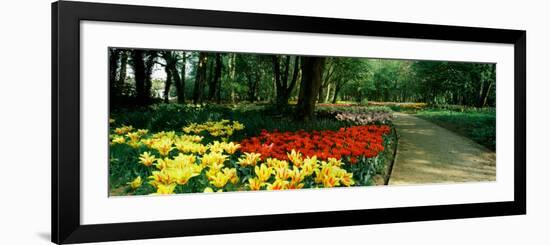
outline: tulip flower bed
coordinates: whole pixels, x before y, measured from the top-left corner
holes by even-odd
[[[291,155],[286,153],[299,149],[300,153],[308,157],[317,157],[318,159],[325,160],[332,158],[340,159],[344,158],[353,164],[357,162],[357,159],[363,156],[367,158],[375,157],[384,150],[383,140],[383,136],[388,134],[391,129],[387,126],[366,125],[364,126],[354,126],[334,131],[329,130],[308,132],[303,131],[293,132],[280,132],[276,131],[272,132],[264,131],[258,136],[243,140],[240,144],[243,151],[260,153],[262,156],[271,157],[283,160],[291,160]]]
[[[371,124],[384,125],[391,125],[393,117],[392,116],[392,111],[388,107],[378,106],[368,106],[370,107],[362,106],[356,106],[352,107],[327,107],[320,110],[317,113],[318,116],[326,118],[333,118],[339,121],[346,122],[353,125],[367,125]]]
[[[258,135],[245,135],[247,125],[235,120],[208,121],[201,123],[187,123],[181,130],[150,132],[146,129],[137,129],[129,125],[115,125],[117,120],[111,120],[109,176],[110,195],[137,195],[266,190],[276,190],[359,186],[383,184],[380,179],[387,167],[387,162],[393,155],[394,136],[390,126],[377,124],[359,125],[352,124],[338,129],[284,131],[262,129]]]

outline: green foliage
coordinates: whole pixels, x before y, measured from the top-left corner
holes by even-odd
[[[459,110],[456,106],[454,109],[431,109],[419,111],[416,115],[421,118],[431,121],[450,130],[465,136],[482,145],[494,151],[496,147],[496,113],[494,108],[481,109],[477,108],[463,108]]]
[[[205,106],[200,106],[173,104],[159,104],[141,108],[115,110],[111,112],[111,116],[116,122],[115,126],[126,125],[131,125],[137,128],[149,129],[151,132],[168,131],[181,131],[182,127],[190,123],[203,123],[207,121],[217,121],[223,119],[233,120],[238,121],[246,125],[245,129],[235,134],[232,139],[239,140],[246,136],[258,135],[262,129],[271,131],[276,129],[280,131],[294,131],[303,130],[307,131],[327,129],[336,130],[348,124],[335,120],[332,118],[320,118],[311,122],[306,124],[294,120],[291,113],[280,115],[274,107],[247,103],[236,105],[218,105],[214,104]]]
[[[244,103],[237,105],[219,105],[197,106],[174,104],[160,104],[140,108],[115,110],[111,112],[111,130],[126,125],[132,125],[134,129],[149,129],[145,134],[149,136],[159,131],[169,131],[173,130],[178,134],[183,133],[182,128],[190,123],[203,123],[209,121],[217,121],[224,119],[241,122],[246,127],[242,130],[236,131],[226,140],[238,142],[246,137],[257,136],[262,130],[275,131],[291,131],[336,130],[353,124],[336,120],[334,117],[319,118],[305,123],[292,120],[292,114],[284,115],[274,113],[272,105],[259,105],[255,103]],[[110,144],[109,151],[109,185],[110,195],[143,195],[156,192],[155,188],[147,183],[147,176],[151,176],[153,168],[139,163],[138,155],[144,152],[150,152],[159,159],[161,155],[158,150],[149,148],[143,144],[135,148],[127,144]],[[357,185],[379,185],[380,176],[385,177],[387,166],[393,157],[393,146],[395,137],[393,130],[391,135],[384,136],[384,151],[374,158],[358,158],[356,164],[346,164],[343,168],[354,174]],[[214,188],[206,177],[204,169],[201,174],[191,179],[184,185],[178,185],[174,191],[176,193],[190,193],[203,192],[205,185]],[[240,154],[229,156],[229,166],[238,170],[241,176],[251,176],[254,170],[250,167],[243,167],[237,164],[237,160]],[[349,107],[336,107],[344,111],[367,112],[375,109],[389,111],[389,109],[380,106],[366,107],[357,106]],[[225,191],[240,191],[248,182],[248,178],[241,178],[237,184],[228,183],[224,188]],[[202,143],[207,144],[220,139],[209,137],[208,133],[204,132],[199,135],[204,137]],[[134,181],[139,176],[143,184],[133,190],[130,186],[130,182]],[[316,185],[311,176],[304,180],[305,188],[309,188]],[[165,155],[174,158],[178,152],[174,150]],[[345,157],[344,162],[350,162],[349,157]],[[324,111],[333,110],[329,108]]]
[[[327,57],[322,72],[322,85],[318,96],[320,102],[343,100],[356,102],[369,101],[424,102],[433,106],[450,104],[482,107],[495,105],[496,83],[496,64],[437,61],[421,61],[347,57]],[[205,95],[212,91],[219,91],[221,102],[237,103],[245,101],[260,101],[264,103],[276,103],[278,94],[275,83],[275,73],[272,56],[267,54],[227,53],[221,54],[221,85],[213,82],[215,59],[219,53],[211,52],[207,53],[206,84],[203,91]],[[185,70],[184,78],[185,98],[191,98],[194,91],[194,82],[197,75],[199,51],[177,51],[175,57],[178,69]],[[138,96],[134,73],[134,66],[128,65],[128,74],[117,87],[111,95],[111,102],[125,106],[134,104]],[[278,68],[283,80],[288,81],[295,68],[290,55],[278,55],[280,62]],[[157,74],[152,80],[152,103],[161,96],[165,81]],[[289,92],[290,100],[296,100],[301,91],[300,84],[301,75],[298,75],[296,85]],[[167,65],[165,57],[156,57],[157,66]],[[126,50],[116,49],[120,52],[134,52],[130,49]],[[135,56],[128,61],[134,65]],[[145,54],[153,53],[162,51],[146,51]],[[172,88],[171,97],[176,96]],[[157,67],[159,71],[165,70]],[[220,86],[215,88],[210,86]],[[279,107],[283,107],[279,102]]]

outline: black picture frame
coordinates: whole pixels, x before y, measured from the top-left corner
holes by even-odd
[[[374,21],[279,15],[156,7],[79,2],[61,1],[52,4],[52,157],[52,195],[51,199],[52,213],[51,233],[53,243],[74,243],[153,238],[295,229],[449,219],[526,214],[526,31],[512,30]],[[80,48],[80,22],[86,20],[99,21],[243,29],[387,37],[444,40],[471,42],[514,44],[514,87],[515,91],[514,140],[515,155],[514,164],[514,201],[410,207],[321,212],[233,217],[85,225],[80,225]]]

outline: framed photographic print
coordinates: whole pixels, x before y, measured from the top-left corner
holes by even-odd
[[[61,1],[52,4],[52,241],[58,244],[119,240],[402,222],[526,214],[525,120],[526,31],[390,22],[263,14]]]

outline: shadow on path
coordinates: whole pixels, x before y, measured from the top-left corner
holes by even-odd
[[[496,157],[495,153],[471,140],[425,120],[404,113],[395,113],[394,123],[399,135],[399,141],[397,154],[390,178],[389,185],[423,184],[432,183],[443,183],[489,181],[494,181],[496,177]]]

